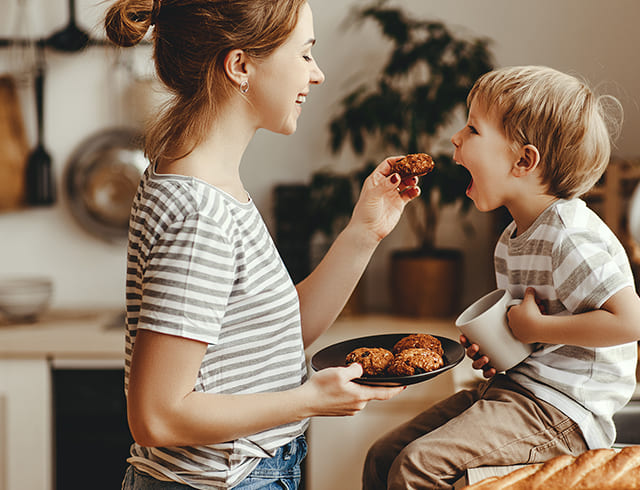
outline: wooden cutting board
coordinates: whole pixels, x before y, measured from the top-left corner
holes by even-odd
[[[0,211],[6,211],[23,207],[25,200],[25,184],[26,164],[29,153],[29,148],[25,130],[19,98],[14,79],[7,75],[1,75],[0,80]]]

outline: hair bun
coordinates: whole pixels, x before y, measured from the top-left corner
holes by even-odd
[[[105,28],[107,36],[112,42],[120,46],[129,47],[138,44],[145,36],[151,25],[151,12],[153,8],[153,0],[118,0],[108,9],[105,19]]]

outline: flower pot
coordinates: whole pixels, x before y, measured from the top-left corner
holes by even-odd
[[[463,282],[462,271],[462,253],[457,250],[434,250],[430,251],[412,250],[401,250],[393,253],[391,259],[391,295],[393,312],[398,315],[416,317],[451,317],[458,313]]]

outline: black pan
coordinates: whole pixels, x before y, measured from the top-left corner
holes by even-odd
[[[324,348],[316,353],[311,360],[311,367],[317,371],[330,367],[337,367],[346,366],[345,358],[348,353],[357,348],[364,347],[379,347],[391,350],[400,339],[412,334],[407,333],[403,334],[385,334],[362,337],[340,342]],[[410,385],[428,380],[454,367],[463,360],[465,353],[461,344],[445,337],[434,335],[441,342],[444,352],[444,366],[433,371],[409,376],[365,376],[352,380],[358,383],[367,385],[390,386]]]

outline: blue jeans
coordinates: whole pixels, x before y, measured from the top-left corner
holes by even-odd
[[[297,490],[301,479],[301,463],[307,452],[307,444],[303,434],[296,439],[278,449],[274,457],[263,459],[253,471],[241,482],[232,490]],[[190,486],[175,482],[169,482],[157,480],[128,466],[121,490],[188,490],[193,488]]]

